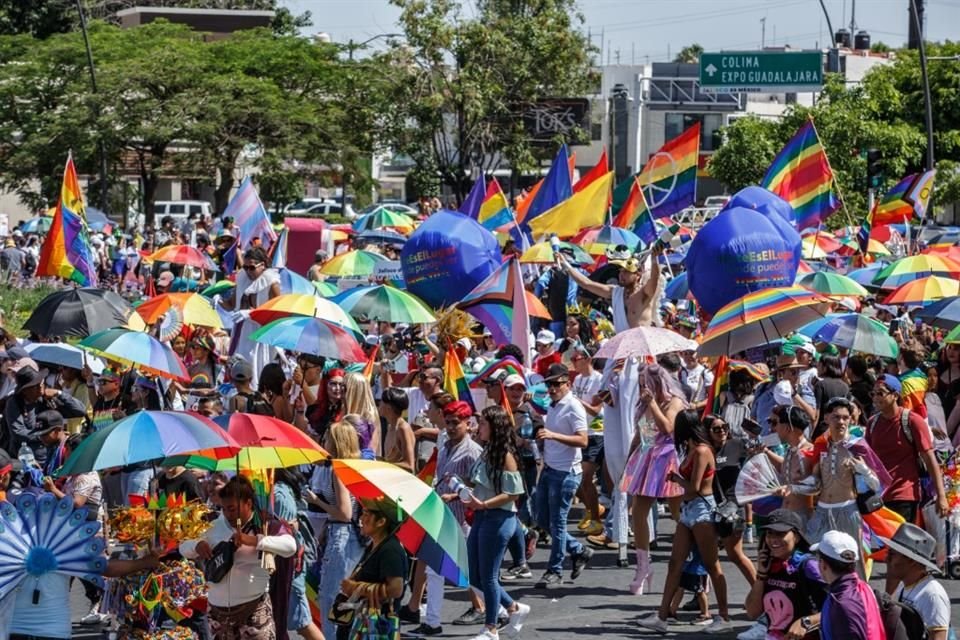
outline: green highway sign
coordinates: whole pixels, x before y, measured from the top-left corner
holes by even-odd
[[[710,93],[761,92],[777,93],[788,92],[812,92],[821,89],[823,84],[823,60],[820,51],[803,51],[793,52],[748,51],[736,52],[702,53],[699,62],[699,77],[701,91]]]

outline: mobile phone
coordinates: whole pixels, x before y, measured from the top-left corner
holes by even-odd
[[[900,323],[901,323],[900,319],[894,319],[890,321],[889,334],[892,336],[897,334],[900,329]]]

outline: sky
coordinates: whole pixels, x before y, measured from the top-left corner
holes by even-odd
[[[764,43],[768,46],[789,45],[794,48],[812,48],[829,44],[829,33],[818,0],[579,0],[579,7],[585,18],[583,26],[597,48],[603,47],[602,62],[620,63],[631,64],[669,60],[681,47],[694,42],[701,44],[706,51],[757,49]],[[312,33],[326,32],[336,42],[362,41],[378,34],[396,32],[398,11],[388,0],[281,0],[281,4],[298,13],[311,11],[314,25],[308,31]],[[906,43],[908,30],[908,0],[825,0],[834,29],[849,25],[852,5],[856,4],[856,27],[870,32],[873,42],[882,41],[895,47]],[[928,40],[960,40],[960,0],[926,0],[926,35]],[[473,16],[474,0],[462,0],[465,16]]]

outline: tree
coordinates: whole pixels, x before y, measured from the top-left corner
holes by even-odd
[[[400,81],[396,94],[397,117],[390,135],[395,149],[413,158],[417,166],[417,180],[422,186],[431,181],[450,185],[460,197],[468,190],[474,167],[487,174],[504,160],[519,171],[534,169],[542,157],[555,150],[555,145],[545,148],[533,145],[523,126],[522,114],[547,98],[585,96],[592,85],[589,42],[577,28],[583,18],[575,12],[574,0],[481,0],[476,3],[475,17],[467,18],[456,0],[392,0],[401,10],[400,22],[407,41],[391,50],[394,74]],[[574,131],[566,142],[577,141],[582,133]]]
[[[690,63],[694,64],[699,63],[699,60],[704,51],[703,47],[696,42],[681,49],[674,58],[674,63]]]
[[[709,168],[711,175],[719,179],[732,191],[737,191],[747,186],[760,183],[766,170],[781,147],[778,123],[752,115],[737,119],[734,124],[721,130],[722,143],[719,149],[710,157]]]

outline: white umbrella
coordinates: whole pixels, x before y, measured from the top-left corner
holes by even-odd
[[[105,367],[103,360],[69,344],[61,343],[33,343],[25,346],[25,350],[29,353],[31,358],[39,363],[48,363],[68,367],[79,370],[86,364],[95,375],[99,375]]]
[[[686,338],[671,330],[663,328],[641,326],[619,333],[602,345],[595,355],[599,358],[611,358],[616,360],[631,357],[638,357],[657,356],[665,353],[692,350],[696,350],[699,346],[697,342]]]

